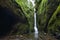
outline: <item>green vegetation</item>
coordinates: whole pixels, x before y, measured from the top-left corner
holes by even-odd
[[[31,5],[29,5],[27,0],[19,0],[21,1],[17,0],[16,1],[21,7],[24,13],[27,18],[29,24],[28,28],[29,27],[31,31],[29,32],[33,31],[33,13],[34,11],[33,10],[32,3],[29,4]]]
[[[12,10],[10,11],[13,11],[15,15],[20,17],[24,19],[24,20],[27,19],[27,23],[18,23],[16,24],[17,30],[18,28],[17,34],[27,33],[35,31],[34,30],[33,26],[34,28],[34,13],[33,9],[36,8],[37,16],[37,24],[39,32],[44,31],[45,33],[45,31],[49,32],[53,31],[51,32],[56,32],[60,33],[60,28],[59,30],[60,26],[60,0],[36,0],[35,5],[36,3],[35,7],[33,7],[31,2],[30,1],[30,5],[29,5],[27,0],[14,0],[16,1],[12,0],[8,0],[10,1],[6,0],[5,2],[1,0],[0,0],[0,4],[2,7],[6,7],[10,9]]]

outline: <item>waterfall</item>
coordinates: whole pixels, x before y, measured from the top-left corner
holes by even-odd
[[[36,22],[36,9],[34,8],[34,32],[35,30],[34,34],[35,40],[38,40],[38,30]],[[33,5],[33,7],[35,7],[35,0],[28,0],[28,4],[30,4],[30,1]]]

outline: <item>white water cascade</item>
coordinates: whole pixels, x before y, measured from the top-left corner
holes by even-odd
[[[35,13],[36,9],[34,8],[34,32],[35,30],[34,34],[35,40],[38,40],[38,30],[36,22],[36,11]],[[31,1],[33,5],[33,7],[35,7],[35,0],[28,0],[28,4],[30,4]]]

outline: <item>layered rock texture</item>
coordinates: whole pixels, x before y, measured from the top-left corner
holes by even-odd
[[[0,0],[0,31],[1,33],[0,34],[4,33],[5,36],[5,30],[6,32],[6,33],[15,34],[15,33],[18,34],[22,34],[34,32],[34,16],[33,16],[34,14],[34,10],[32,9],[36,8],[37,18],[37,24],[39,32],[44,32],[54,34],[58,33],[56,34],[60,34],[60,0],[36,0],[35,5],[36,3],[35,7],[32,7],[32,3],[30,1],[30,5],[29,5],[27,0]],[[3,29],[4,29],[4,30],[3,31]],[[9,31],[7,31],[7,30],[8,30]],[[11,32],[11,30],[12,30],[12,31]]]

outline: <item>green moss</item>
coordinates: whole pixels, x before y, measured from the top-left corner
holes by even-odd
[[[60,14],[60,5],[59,5],[56,10],[53,14],[50,20],[48,25],[48,29],[49,31],[52,30],[53,32],[57,32],[60,33],[59,29],[60,23],[60,17],[59,20],[56,16],[59,12]],[[54,22],[53,23],[53,21],[54,21]]]
[[[57,14],[60,10],[60,5],[59,5],[56,10],[53,14],[49,22],[50,24],[52,20],[55,19]]]
[[[36,11],[37,11],[37,25],[40,32],[40,30],[44,30],[45,27],[49,27],[47,28],[50,31],[50,30],[53,30],[53,31],[60,31],[58,30],[56,25],[60,26],[59,24],[60,24],[60,17],[57,18],[56,16],[57,14],[60,13],[59,11],[60,11],[60,4],[59,3],[60,3],[60,1],[59,0],[50,0],[48,1],[48,0],[36,0],[35,4],[36,3],[36,6],[35,7],[32,7],[32,3],[30,2],[30,5],[29,5],[27,0],[15,0],[18,5],[17,6],[19,6],[21,9],[18,8],[16,7],[15,6],[14,3],[13,4],[11,0],[8,1],[6,1],[3,3],[3,1],[0,0],[0,6],[2,4],[2,6],[7,7],[7,8],[11,8],[12,11],[14,12],[15,14],[18,15],[19,17],[25,18],[26,16],[28,24],[20,24],[16,26],[18,27],[18,33],[17,34],[23,33],[26,32],[27,30],[30,30],[31,33],[34,30],[34,10],[33,9],[36,8],[37,10]],[[20,13],[18,13],[19,11]],[[7,4],[5,5],[5,4]],[[22,9],[22,11],[21,10]],[[59,6],[58,6],[59,5]]]
[[[34,13],[32,3],[30,1],[30,5],[29,5],[27,0],[19,0],[21,1],[17,0],[16,1],[21,7],[27,19],[29,24],[28,24],[30,29],[28,30],[32,31],[33,29],[33,21],[34,23],[33,19],[33,15]]]
[[[47,5],[48,0],[42,0],[40,4],[38,9],[38,13],[39,15],[43,13],[44,13],[45,9]]]

